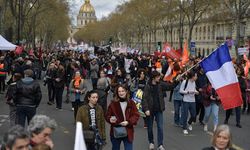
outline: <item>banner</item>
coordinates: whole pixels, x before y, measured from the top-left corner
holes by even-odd
[[[142,110],[142,105],[141,104],[143,93],[144,92],[140,89],[136,90],[133,94],[132,100],[135,102],[137,108],[139,113],[140,113],[140,116],[145,117],[146,117],[146,116]]]

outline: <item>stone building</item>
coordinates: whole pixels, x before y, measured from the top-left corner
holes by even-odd
[[[201,55],[207,55],[210,53],[221,44],[226,41],[232,41],[236,39],[236,26],[233,20],[232,19],[220,21],[209,21],[209,17],[208,15],[204,15],[200,22],[194,26],[194,28],[192,34],[192,42],[195,43],[195,48],[193,48],[193,53],[198,53],[199,51]],[[246,14],[247,14],[244,19],[242,19],[240,27],[240,35],[239,46],[241,46],[245,47],[250,46],[250,8]],[[152,42],[151,48],[151,52],[155,50],[156,48],[157,43],[161,43],[163,44],[166,40],[169,44],[171,40],[170,32],[166,36],[164,31],[162,28],[158,28],[157,32],[156,33],[156,43]],[[173,28],[172,37],[172,44],[174,49],[179,49],[179,25],[177,21]],[[184,22],[183,29],[183,40],[188,39],[188,27],[187,23]],[[147,46],[149,39],[150,39],[149,34],[145,34],[144,38],[145,44],[143,45]],[[230,47],[231,51],[232,54],[235,55],[235,51]],[[151,36],[151,41],[154,41],[154,36]]]

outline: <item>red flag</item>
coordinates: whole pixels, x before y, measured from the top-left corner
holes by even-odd
[[[23,49],[23,47],[21,46],[17,46],[15,50],[15,54],[18,55],[20,55],[22,53]]]
[[[168,57],[172,59],[178,59],[178,61],[181,57],[179,53],[173,49],[172,49],[170,45],[166,42],[164,45],[162,55],[166,55]]]

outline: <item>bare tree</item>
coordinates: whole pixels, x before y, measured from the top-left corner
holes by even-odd
[[[247,10],[249,10],[250,2],[249,0],[224,0],[225,3],[224,3],[226,7],[229,11],[231,15],[232,19],[233,21],[234,19],[234,23],[236,26],[236,34],[235,45],[235,49],[237,57],[238,57],[238,48],[240,45],[240,34],[241,24],[247,13]]]

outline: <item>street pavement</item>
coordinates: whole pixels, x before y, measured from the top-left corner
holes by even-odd
[[[173,102],[169,102],[167,97],[166,99],[166,110],[164,113],[164,147],[168,150],[201,150],[203,147],[210,146],[210,140],[212,133],[212,118],[210,118],[209,127],[209,132],[203,132],[203,126],[199,125],[199,123],[193,124],[193,131],[190,131],[190,135],[184,136],[181,127],[175,127],[173,123]],[[40,105],[37,110],[37,114],[44,114],[49,116],[57,121],[58,127],[53,134],[52,137],[55,146],[54,150],[74,150],[75,129],[75,125],[74,121],[73,112],[71,109],[71,104],[63,103],[63,110],[61,111],[55,109],[55,105],[51,106],[47,105],[48,96],[47,95],[47,89],[43,85],[41,81],[39,81],[42,89],[43,97]],[[235,126],[235,115],[231,116],[229,121],[229,125],[231,129],[233,137],[233,141],[234,147],[240,150],[250,150],[250,144],[249,140],[250,136],[250,115],[241,115],[241,123],[243,128],[241,130]],[[149,144],[147,140],[147,130],[143,128],[143,119],[140,119],[137,126],[135,128],[135,137],[133,145],[135,150],[147,150]],[[0,138],[9,128],[8,107],[5,103],[4,95],[0,93]],[[107,143],[104,148],[104,150],[111,150],[111,143],[109,137],[109,131],[110,127],[109,124],[106,124]],[[223,123],[225,116],[225,111],[220,108],[219,120],[219,124]],[[154,131],[155,147],[157,144],[157,128],[155,123],[154,125]],[[88,81],[89,89],[92,88],[89,79]],[[112,97],[110,94],[108,99],[109,103]],[[122,143],[121,145],[121,149],[124,149]],[[64,93],[64,101],[65,99],[65,91]]]

